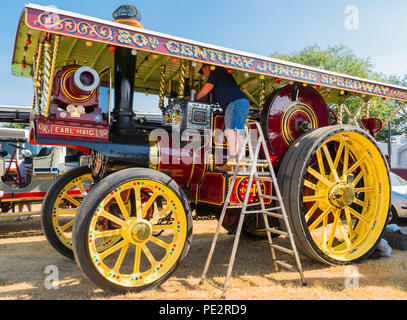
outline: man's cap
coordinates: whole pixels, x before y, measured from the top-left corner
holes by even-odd
[[[26,149],[22,151],[22,155],[25,157],[31,157],[32,155],[32,153],[28,150]]]

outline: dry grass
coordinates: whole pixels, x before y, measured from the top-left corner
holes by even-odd
[[[38,300],[57,299],[80,300],[97,299],[123,299],[152,300],[167,299],[171,300],[204,299],[214,300],[220,298],[220,291],[207,284],[199,285],[199,279],[203,269],[216,225],[216,221],[198,221],[194,223],[194,234],[192,244],[187,258],[170,279],[157,289],[138,293],[130,293],[123,295],[114,295],[103,292],[83,276],[75,262],[58,254],[48,243],[42,233],[39,216],[30,221],[17,222],[13,219],[0,219],[0,299],[31,299]],[[228,290],[227,299],[285,300],[296,299],[327,300],[366,299],[407,299],[407,251],[393,250],[391,257],[377,260],[368,260],[358,266],[358,287],[347,289],[345,283],[350,274],[350,266],[332,267],[320,264],[301,255],[302,263],[308,285],[304,287],[300,283],[298,273],[282,270],[276,274],[270,262],[270,254],[266,241],[255,241],[243,238],[240,243],[234,269]],[[207,276],[222,285],[226,274],[226,269],[234,237],[222,232]],[[44,283],[46,276],[44,272],[47,265],[56,265],[59,271],[59,289],[46,289]],[[276,243],[287,244],[285,239],[276,239]]]

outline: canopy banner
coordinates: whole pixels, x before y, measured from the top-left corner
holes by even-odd
[[[29,28],[87,40],[101,42],[115,46],[120,46],[162,54],[174,57],[182,58],[245,71],[252,73],[316,85],[324,86],[346,91],[377,96],[385,98],[407,101],[407,88],[400,87],[353,77],[270,58],[219,47],[163,34],[156,32],[72,13],[66,11],[33,5],[26,5],[26,23]]]

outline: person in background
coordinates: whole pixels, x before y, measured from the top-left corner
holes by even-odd
[[[21,187],[23,188],[30,183],[29,182],[32,172],[32,161],[31,164],[25,163],[30,161],[26,160],[32,157],[32,153],[29,150],[25,149],[21,152],[23,160],[21,162],[19,166],[20,175],[23,180],[25,183]],[[27,208],[30,213],[32,210],[31,203],[26,203]],[[19,204],[19,212],[23,212],[24,204]],[[26,220],[29,220],[33,218],[30,214],[29,216],[27,216]],[[18,221],[22,221],[22,220],[21,216],[20,216],[15,219]]]
[[[6,157],[8,154],[8,152],[4,150],[3,152],[2,147],[3,149],[1,142],[0,144],[0,157]]]

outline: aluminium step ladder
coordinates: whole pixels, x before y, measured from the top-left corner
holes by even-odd
[[[225,200],[205,266],[201,277],[200,284],[205,281],[216,288],[222,291],[222,299],[226,298],[226,293],[234,263],[239,240],[245,215],[255,213],[259,213],[263,215],[264,223],[268,241],[271,250],[272,260],[277,273],[279,265],[291,270],[299,272],[302,284],[306,285],[299,257],[284,206],[268,150],[260,124],[256,121],[248,121],[245,126],[245,138],[233,172],[233,177]],[[218,286],[206,277],[226,211],[231,208],[241,208],[241,211],[233,245],[225,282],[223,288]],[[244,199],[243,205],[238,203],[231,203],[230,199],[234,185],[236,181],[236,176],[247,175],[249,179]],[[291,248],[287,248],[273,243],[271,233],[285,236],[289,238]],[[285,230],[280,230],[269,227],[267,216],[269,216],[284,220]],[[275,191],[275,196],[265,194],[261,193],[260,180],[272,182],[273,187]],[[276,250],[295,256],[296,266],[290,264],[276,258]],[[248,204],[251,187],[255,181],[260,202]],[[277,202],[279,205],[269,208],[265,207],[264,199],[272,200],[271,203]],[[251,133],[257,132],[257,143],[253,152],[253,147]],[[248,210],[249,207],[260,204],[261,210]],[[262,148],[266,159],[259,159],[259,155]],[[250,171],[241,171],[241,168],[250,168]],[[249,129],[255,124],[256,129]],[[262,167],[262,172],[257,171]],[[247,158],[247,150],[250,154]]]

